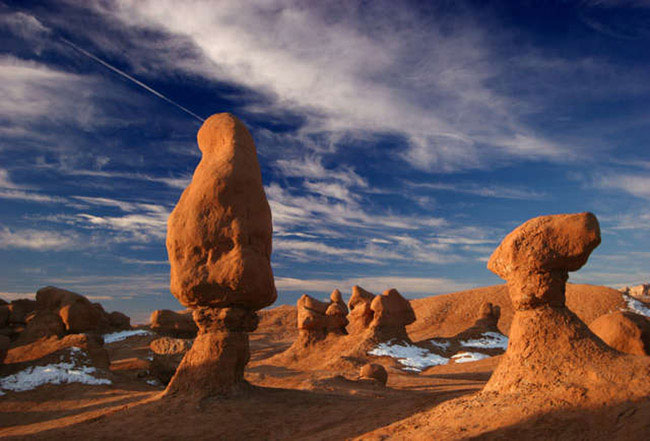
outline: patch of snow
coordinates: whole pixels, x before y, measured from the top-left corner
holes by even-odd
[[[97,371],[94,367],[84,365],[80,358],[87,356],[78,346],[69,348],[71,357],[70,361],[55,363],[44,366],[31,366],[15,374],[0,378],[0,389],[15,391],[17,392],[31,390],[46,384],[79,383],[94,385],[100,385],[111,384],[110,380],[101,378],[97,378],[91,375]]]
[[[650,318],[650,308],[640,301],[628,295],[623,295],[624,300],[626,301],[628,310],[637,314],[643,315]]]
[[[148,335],[152,332],[147,330],[141,329],[136,330],[129,330],[116,332],[114,333],[106,334],[103,336],[105,344],[108,344],[124,340],[131,337],[139,335]]]
[[[490,349],[494,348],[498,348],[506,350],[508,345],[508,337],[500,333],[496,332],[484,332],[480,338],[476,339],[462,341],[460,342],[461,346],[467,347],[480,348],[486,348]]]
[[[161,386],[161,382],[156,379],[149,379],[151,380],[147,380],[147,384],[151,385],[152,386]]]
[[[446,364],[449,360],[445,357],[432,353],[426,349],[414,345],[402,344],[389,342],[387,343],[381,343],[367,353],[370,355],[381,356],[388,356],[394,358],[408,370],[419,372],[428,367],[442,364]]]
[[[461,363],[472,362],[491,357],[489,355],[475,352],[461,352],[456,354],[451,357],[456,363]]]
[[[437,341],[434,339],[428,341],[435,346],[443,350],[445,350],[449,348],[451,343],[448,341]]]

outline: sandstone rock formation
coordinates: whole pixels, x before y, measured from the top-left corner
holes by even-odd
[[[343,299],[341,292],[337,289],[334,289],[331,294],[330,297],[330,302],[338,304],[344,312],[344,315],[348,316],[349,310]]]
[[[85,296],[53,286],[48,286],[38,290],[36,294],[36,308],[39,312],[48,311],[57,314],[63,322],[66,333],[106,332],[130,328],[130,319],[122,313],[116,312],[111,313],[113,317],[121,317],[121,321],[111,323],[111,315],[106,312],[100,304],[90,302]]]
[[[297,324],[299,332],[298,338],[296,344],[303,347],[309,346],[314,343],[325,339],[328,334],[335,334],[342,335],[346,334],[345,328],[348,323],[346,316],[345,311],[338,302],[325,303],[315,299],[305,293],[297,302]]]
[[[500,307],[489,302],[486,302],[482,304],[477,316],[476,322],[471,327],[456,335],[453,339],[462,340],[475,339],[480,337],[487,332],[500,333],[499,329],[497,325],[500,317]]]
[[[410,303],[395,289],[386,290],[383,294],[377,296],[355,285],[352,290],[352,294],[348,304],[350,311],[349,318],[350,324],[348,328],[349,334],[367,334],[366,336],[379,342],[394,339],[409,341],[405,327],[415,321],[415,315]]]
[[[186,393],[200,398],[216,395],[229,395],[241,390],[246,384],[243,378],[243,370],[249,358],[248,332],[253,331],[257,325],[256,311],[273,303],[277,296],[270,264],[272,232],[271,213],[264,191],[254,142],[246,127],[234,116],[225,113],[213,115],[205,121],[197,136],[202,158],[194,173],[191,183],[185,190],[168,220],[167,247],[171,269],[171,293],[185,306],[193,309],[193,317],[199,329],[194,345],[187,353],[167,389],[167,394]]]
[[[645,302],[650,302],[650,284],[642,284],[638,285],[629,287],[625,287],[619,291],[625,294]]]
[[[178,338],[194,338],[199,330],[194,321],[190,310],[183,312],[177,312],[169,310],[155,310],[150,317],[150,329],[155,332],[161,335]]]
[[[166,337],[162,337],[152,341],[149,346],[153,354],[150,366],[150,373],[162,383],[167,385],[175,373],[186,352],[192,347],[192,341],[188,339]]]
[[[59,288],[48,286],[38,290],[36,294],[36,300],[24,299],[15,300],[8,304],[0,305],[0,335],[8,336],[17,345],[27,344],[39,339],[48,338],[53,336],[60,338],[67,334],[73,334],[90,332],[95,333],[106,333],[130,328],[130,321],[129,317],[119,312],[107,313],[99,303],[92,303],[85,297],[79,294]]]
[[[602,316],[597,319],[589,325],[589,329],[611,347],[621,352],[639,355],[650,355],[650,320],[643,316],[629,312],[616,311]]]
[[[10,339],[8,336],[0,335],[0,363],[3,363],[4,360],[8,350],[10,346]]]
[[[396,339],[409,341],[406,330],[406,326],[414,322],[416,318],[409,301],[404,298],[396,289],[389,289],[380,295],[376,296],[372,301],[370,308],[373,313],[373,318],[369,326],[374,338],[380,341],[387,341],[392,339]]]
[[[361,380],[370,380],[379,384],[385,386],[387,382],[388,376],[386,369],[382,365],[373,363],[367,363],[361,367],[359,376]]]
[[[600,242],[600,229],[596,217],[590,213],[544,216],[532,219],[518,227],[505,238],[489,259],[488,268],[507,281],[509,293],[515,309],[515,313],[509,335],[509,346],[501,361],[483,390],[488,392],[557,394],[569,401],[589,399],[604,403],[615,398],[627,398],[650,392],[650,359],[620,354],[607,346],[589,330],[585,324],[565,306],[565,286],[569,271],[575,271],[585,264],[591,252]]]

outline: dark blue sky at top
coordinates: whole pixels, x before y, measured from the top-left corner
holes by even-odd
[[[393,286],[411,298],[500,282],[485,267],[486,259],[502,237],[517,224],[537,215],[590,210],[600,218],[604,241],[585,268],[571,277],[576,281],[619,286],[648,280],[650,249],[650,149],[650,3],[641,1],[485,2],[175,2],[163,1],[108,1],[0,2],[0,207],[0,293],[11,299],[50,284],[80,292],[143,320],[151,309],[179,307],[168,291],[168,263],[164,244],[166,219],[200,159],[195,137],[201,121],[176,107],[181,106],[204,118],[216,112],[233,112],[249,126],[257,145],[264,181],[274,217],[274,270],[281,303],[293,303],[301,291],[322,295],[337,287],[347,291],[355,282],[376,292]],[[172,105],[136,84],[134,78],[176,103]],[[87,51],[125,74],[118,74],[81,52]]]

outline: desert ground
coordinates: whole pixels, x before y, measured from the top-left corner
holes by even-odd
[[[96,377],[109,380],[110,384],[91,385],[76,383],[48,384],[25,391],[5,391],[0,400],[0,435],[6,439],[318,439],[645,439],[650,432],[650,400],[646,398],[594,405],[583,405],[570,399],[548,399],[541,405],[539,397],[522,395],[496,402],[479,393],[503,356],[499,355],[464,363],[447,362],[417,371],[409,370],[394,357],[357,354],[357,358],[345,356],[346,347],[333,338],[313,347],[307,364],[280,357],[298,338],[296,306],[281,306],[262,310],[260,324],[251,335],[251,358],[244,375],[251,387],[232,398],[211,398],[198,402],[181,397],[162,397],[164,387],[151,372],[152,354],[150,343],[161,337],[146,326],[122,332],[133,336],[104,344],[109,359],[107,365],[94,359],[88,363],[97,367]],[[417,320],[406,328],[414,346],[429,341],[448,342],[475,323],[477,309],[488,300],[502,309],[497,328],[506,335],[509,331],[513,314],[505,284],[411,301]],[[568,284],[567,305],[588,324],[606,313],[629,308],[630,297],[607,287]],[[22,345],[10,348],[1,373],[3,378],[28,366],[47,365],[68,351],[42,341],[35,344],[45,348],[39,353]],[[367,362],[379,363],[386,368],[389,377],[386,385],[359,379],[359,368]]]

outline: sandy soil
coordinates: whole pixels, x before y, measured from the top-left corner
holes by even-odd
[[[146,372],[149,343],[154,336],[140,336],[107,345],[111,361],[109,376],[113,382],[111,386],[51,385],[24,392],[9,392],[0,398],[0,436],[4,439],[65,439],[69,440],[160,439],[296,440],[381,439],[650,439],[650,398],[636,402],[610,403],[605,407],[572,407],[569,402],[558,399],[541,400],[537,397],[479,393],[502,357],[498,356],[470,363],[441,365],[416,373],[404,372],[384,358],[367,357],[385,365],[389,373],[388,386],[384,387],[357,380],[357,371],[347,364],[330,364],[337,368],[321,369],[329,363],[283,366],[268,361],[291,346],[295,336],[295,308],[284,306],[262,312],[259,330],[251,335],[251,359],[246,376],[252,387],[241,396],[226,400],[214,399],[196,403],[177,398],[160,398],[162,386],[148,386]],[[469,312],[484,300],[502,305],[501,329],[506,332],[513,314],[503,307],[508,305],[504,288],[499,286],[413,301],[418,321],[408,329],[414,340],[456,334],[471,325],[475,317]],[[570,285],[567,302],[587,323],[608,309],[622,307],[622,301],[606,288],[583,285]],[[322,359],[337,355],[324,351]]]

